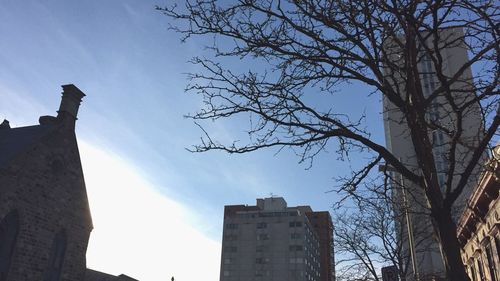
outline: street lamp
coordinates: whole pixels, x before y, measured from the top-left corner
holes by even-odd
[[[408,210],[409,208],[408,200],[407,196],[406,187],[404,183],[404,179],[403,175],[394,168],[390,166],[386,165],[379,165],[379,172],[383,172],[387,171],[397,173],[400,175],[400,181],[402,189],[403,199],[403,205],[405,216],[407,228],[408,237],[410,252],[410,257],[411,257],[413,273],[416,281],[420,281],[416,257],[415,243],[414,238],[412,221],[411,216]]]

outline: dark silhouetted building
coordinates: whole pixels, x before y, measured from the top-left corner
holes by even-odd
[[[86,252],[90,234],[93,228],[75,131],[75,124],[80,103],[85,94],[73,85],[64,85],[61,102],[57,117],[43,116],[39,118],[39,125],[11,128],[7,119],[0,126],[0,281],[40,280],[45,281],[68,280],[74,281],[91,280],[135,280],[117,277],[110,279],[95,277],[95,271],[88,271],[86,266]],[[88,272],[91,278],[85,278]]]

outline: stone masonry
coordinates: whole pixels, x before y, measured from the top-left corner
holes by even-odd
[[[86,252],[90,234],[93,228],[75,131],[75,124],[80,103],[85,94],[72,84],[63,86],[62,100],[57,117],[47,116],[40,117],[39,125],[15,128],[11,128],[6,119],[0,126],[0,281],[54,281],[63,280],[67,281],[100,280],[136,280],[124,275],[112,279],[113,276],[86,269]]]

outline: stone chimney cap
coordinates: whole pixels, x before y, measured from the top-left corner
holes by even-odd
[[[78,110],[83,97],[86,95],[73,84],[68,84],[66,85],[62,85],[63,90],[62,95],[61,103],[58,112],[57,118],[60,120],[67,120],[71,123],[75,123],[74,122],[77,118]]]
[[[74,95],[80,99],[81,99],[85,96],[86,96],[79,88],[72,84],[68,84],[66,85],[62,85],[63,91],[66,94],[70,94]]]

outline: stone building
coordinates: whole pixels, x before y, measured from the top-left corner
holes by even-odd
[[[0,126],[0,281],[41,280],[45,281],[68,280],[74,281],[89,280],[128,280],[119,278],[109,279],[95,277],[94,271],[89,271],[86,266],[86,252],[90,234],[93,228],[75,131],[75,124],[80,103],[85,94],[73,85],[64,85],[61,102],[57,117],[43,115],[39,120],[39,125],[11,128],[7,119]]]
[[[468,208],[463,212],[458,224],[457,231],[459,240],[462,245],[462,259],[467,269],[469,276],[472,281],[500,281],[500,200],[499,196],[500,186],[500,142],[496,147],[493,153],[493,157],[490,161],[477,186],[474,190],[468,202]]]

